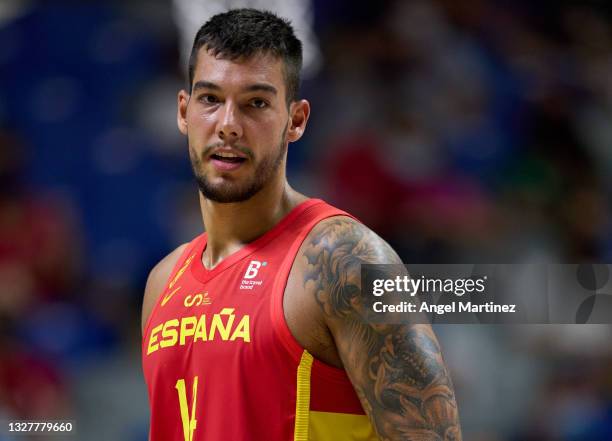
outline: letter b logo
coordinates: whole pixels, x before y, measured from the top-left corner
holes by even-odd
[[[251,279],[257,276],[259,268],[262,266],[262,263],[258,261],[254,260],[252,261],[251,261],[245,273],[243,278],[246,279]]]

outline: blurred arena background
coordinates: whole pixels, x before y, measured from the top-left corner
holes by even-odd
[[[171,249],[194,236],[202,228],[184,139],[177,132],[175,118],[176,91],[184,85],[183,61],[196,28],[211,14],[232,6],[251,5],[268,8],[292,18],[309,45],[303,95],[314,109],[305,138],[290,147],[288,173],[294,187],[354,213],[394,246],[406,262],[437,263],[612,262],[610,192],[612,182],[612,7],[606,1],[366,0],[338,1],[18,1],[0,0],[0,419],[76,419],[79,440],[146,441],[148,420],[147,398],[140,367],[140,304],[148,270]],[[612,333],[609,325],[447,326],[437,328],[457,390],[465,441],[612,440]]]

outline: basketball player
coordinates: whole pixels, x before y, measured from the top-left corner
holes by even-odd
[[[288,186],[285,173],[288,143],[297,141],[304,134],[310,111],[309,101],[297,98],[302,47],[289,24],[271,13],[240,8],[213,17],[197,32],[189,64],[189,89],[178,92],[178,128],[188,139],[190,159],[199,188],[201,210],[206,232],[173,251],[152,270],[147,283],[142,314],[143,332],[143,366],[149,394],[151,415],[150,434],[151,441],[428,440],[461,440],[461,436],[453,388],[435,336],[428,325],[372,325],[360,286],[360,265],[364,263],[400,263],[400,259],[382,239],[348,214],[317,199],[310,199]]]

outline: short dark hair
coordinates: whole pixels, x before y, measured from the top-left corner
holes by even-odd
[[[189,61],[189,90],[193,85],[193,78],[199,49],[205,46],[213,55],[233,60],[241,58],[248,58],[258,53],[270,54],[282,60],[284,65],[283,73],[286,87],[287,103],[297,100],[299,91],[300,75],[302,64],[302,44],[296,36],[289,21],[281,18],[271,12],[248,8],[230,10],[213,16],[199,29],[195,37]]]

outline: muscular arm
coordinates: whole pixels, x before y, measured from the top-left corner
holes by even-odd
[[[326,322],[332,334],[342,361],[355,389],[381,440],[390,441],[461,441],[461,435],[457,407],[452,383],[435,336],[429,325],[414,325],[373,324],[371,320],[373,312],[368,306],[370,299],[361,293],[360,264],[402,263],[394,251],[379,237],[362,225],[348,218],[336,217],[324,222],[312,232],[304,250],[308,263],[303,282],[307,291],[312,292],[323,311]]]

